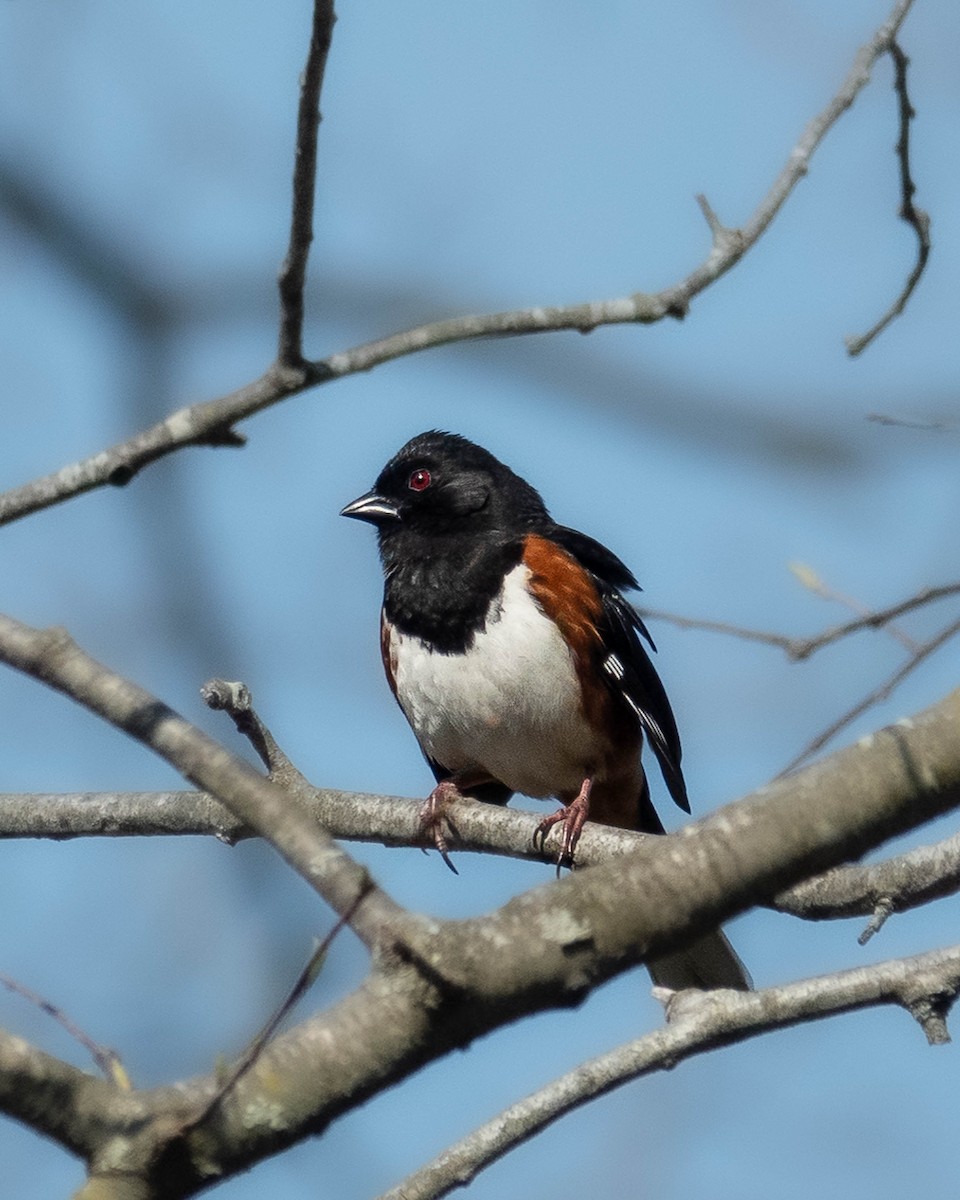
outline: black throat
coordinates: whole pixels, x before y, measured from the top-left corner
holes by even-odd
[[[434,533],[425,538],[411,530],[393,529],[381,537],[380,549],[385,575],[384,608],[387,619],[402,633],[419,638],[441,654],[463,653],[485,626],[492,602],[500,592],[505,574],[521,561],[523,537],[470,537],[459,535],[438,536]]]

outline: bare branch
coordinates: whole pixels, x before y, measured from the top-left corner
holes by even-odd
[[[334,925],[317,945],[288,994],[247,1047],[221,1084],[212,1098],[204,1104],[200,1112],[184,1126],[184,1131],[194,1128],[205,1122],[234,1089],[241,1079],[256,1063],[281,1024],[313,983],[322,967],[333,941],[352,918],[365,895],[360,893],[349,910],[339,917]]]
[[[64,840],[80,837],[114,837],[180,835],[209,835],[229,845],[254,835],[252,829],[207,793],[195,791],[157,791],[147,792],[54,793],[17,793],[0,795],[0,838],[46,838]]]
[[[365,873],[341,851],[293,796],[257,774],[143,690],[107,670],[81,651],[62,631],[35,631],[6,617],[0,619],[0,657],[76,699],[163,756],[188,777],[215,792],[245,823],[274,842],[285,856],[342,914],[367,885]],[[960,777],[960,760],[950,716],[945,717],[947,734],[937,725],[932,712],[893,726],[862,744],[843,750],[796,776],[771,784],[765,792],[803,794],[805,802],[789,815],[791,823],[811,837],[810,854],[828,853],[834,864],[875,844],[875,837],[864,832],[879,820],[885,837],[949,808],[953,801],[951,787]],[[708,883],[720,889],[720,902],[734,905],[739,872],[748,862],[740,833],[735,861],[727,864],[729,895],[722,888],[724,872],[717,863]],[[383,923],[403,914],[381,894],[373,892],[361,908],[358,924],[376,942],[362,915],[369,910]],[[732,825],[735,806],[676,834],[680,845],[700,827]],[[816,803],[839,804],[842,818],[834,829],[833,817],[814,818]],[[894,788],[905,810],[879,813],[875,807]],[[779,845],[787,841],[788,830],[778,827],[773,838]],[[664,839],[643,839],[637,856],[654,842],[664,845]],[[829,797],[808,795],[822,787],[828,777]],[[960,701],[960,692],[942,705],[945,712]],[[604,866],[583,876],[602,880]],[[532,822],[533,818],[515,812],[513,820]],[[857,762],[849,776],[844,774],[844,763]],[[479,812],[488,806],[476,804],[462,808]],[[588,855],[590,840],[585,834],[583,848]],[[621,858],[617,869],[627,874]],[[866,824],[857,832],[858,818]]]
[[[124,1090],[130,1090],[131,1085],[127,1073],[117,1052],[110,1048],[101,1045],[90,1037],[57,1006],[43,997],[38,993],[6,975],[0,974],[0,985],[28,1001],[61,1025],[64,1030],[88,1051],[97,1066],[107,1079]]]
[[[782,775],[788,774],[811,757],[834,737],[870,708],[888,698],[895,688],[933,653],[960,632],[960,620],[953,622],[932,638],[920,645],[903,665],[896,670],[884,683],[878,686],[813,739],[783,770]]]
[[[234,423],[303,390],[321,379],[310,366],[295,371],[272,366],[265,374],[252,383],[223,397],[180,409],[159,423],[112,447],[0,495],[0,526],[103,486],[125,486],[145,466],[187,446],[241,446],[245,440],[231,428]]]
[[[726,991],[682,994],[668,1026],[584,1063],[523,1100],[511,1106],[381,1196],[378,1200],[435,1200],[469,1184],[482,1170],[543,1130],[565,1114],[640,1077],[672,1068],[686,1059],[778,1029],[865,1008],[896,1004],[920,1021],[931,1045],[949,1041],[941,1015],[953,1004],[960,989],[960,946],[749,993]]]
[[[204,792],[166,792],[75,794],[0,794],[0,838],[45,837],[212,835],[230,845],[256,834]],[[872,915],[889,903],[891,912],[904,912],[960,890],[960,834],[941,841],[868,866],[841,866],[776,895],[771,906],[783,913],[814,921]],[[307,804],[317,820],[333,837],[398,847],[416,846],[422,801],[394,796],[313,789]],[[543,862],[552,861],[551,854],[534,848],[531,837],[539,822],[534,814],[466,799],[457,803],[451,815],[456,825],[456,849]],[[597,864],[634,850],[648,835],[587,822],[577,854],[583,865]]]
[[[867,629],[879,629],[901,616],[922,607],[948,597],[960,595],[960,581],[924,588],[915,594],[886,608],[869,612],[849,621],[830,628],[818,635],[804,639],[794,639],[794,645],[790,656],[797,660],[805,659],[818,650],[854,633]]]
[[[712,234],[712,248],[704,261],[680,282],[657,293],[637,292],[628,297],[556,308],[536,308],[450,319],[422,326],[331,356],[318,365],[330,370],[335,377],[369,369],[382,363],[430,347],[483,337],[514,335],[568,329],[589,332],[603,324],[652,324],[666,317],[684,317],[692,299],[731,269],[760,238],[808,170],[810,159],[830,129],[851,105],[870,79],[870,73],[878,58],[887,52],[914,0],[898,0],[887,20],[857,54],[848,75],[827,107],[809,122],[767,194],[744,226],[736,230],[723,225],[703,195],[696,198]]]
[[[871,920],[860,940],[862,945],[892,913],[904,911],[955,893],[960,887],[960,833],[935,844],[920,846],[888,860],[864,866],[850,865],[840,867],[797,885],[774,898],[773,905],[780,911],[806,919],[815,920],[870,916]]]
[[[211,835],[229,844],[254,836],[255,832],[204,792],[169,792],[74,794],[0,794],[0,838],[116,836]],[[778,894],[771,903],[779,911],[812,921],[874,915],[880,905],[892,904],[892,912],[902,912],[956,892],[960,886],[960,834],[869,866],[842,866]],[[309,794],[298,790],[297,797],[333,837],[398,847],[416,846],[422,801],[394,796],[309,788]],[[456,829],[456,849],[550,863],[554,852],[535,849],[532,839],[539,820],[535,814],[466,799],[456,802],[451,813]],[[631,852],[650,835],[586,823],[577,855],[583,866],[602,863]]]
[[[873,620],[874,614],[872,610],[857,599],[830,586],[810,565],[794,562],[789,564],[790,569],[801,585],[818,597],[832,603],[838,603],[856,614],[855,621]],[[882,628],[909,651],[915,651],[918,647],[917,641],[898,626],[894,625],[891,617],[873,628]]]
[[[340,914],[350,910],[359,894],[366,897],[351,926],[369,946],[378,945],[386,922],[400,921],[404,912],[378,889],[372,887],[366,871],[346,854],[287,790],[258,774],[248,763],[229,752],[140,687],[110,671],[82,651],[62,629],[35,630],[6,616],[0,616],[0,659],[68,695],[157,753],[188,779],[211,793],[246,823],[272,843],[290,865]]]
[[[208,794],[195,791],[158,792],[43,794],[38,793],[0,794],[0,838],[52,838],[207,835],[231,845],[257,835],[255,830]],[[422,841],[421,819],[422,799],[316,788],[308,784],[292,789],[298,802],[310,812],[314,820],[335,838],[400,847],[419,847]],[[553,864],[557,854],[550,837],[546,849],[534,848],[532,840],[539,818],[531,813],[465,798],[456,802],[451,813],[456,848]],[[578,849],[578,861],[587,866],[634,849],[648,836],[588,822]]]
[[[895,911],[892,899],[885,897],[878,901],[868,923],[857,939],[859,945],[864,946],[886,923],[889,918]]]
[[[161,1156],[175,1170],[182,1195],[283,1148],[442,1054],[506,1023],[551,1007],[578,1003],[591,988],[632,966],[688,943],[710,927],[818,870],[825,869],[960,803],[960,747],[954,735],[960,715],[960,691],[929,710],[873,736],[675,834],[644,839],[633,853],[517,897],[487,916],[455,921],[392,922],[387,910],[372,973],[354,995],[271,1043],[203,1128],[183,1134],[183,1123],[217,1087],[210,1079],[149,1093],[108,1091],[97,1109],[97,1145],[110,1146],[112,1169],[157,1173]],[[193,777],[199,774],[176,734],[176,718],[152,699],[131,715],[131,686],[79,654],[63,635],[39,635],[0,619],[0,651],[153,746]],[[942,1028],[943,996],[925,985],[907,998],[935,1035]],[[358,908],[355,923],[371,919],[373,893]],[[283,1078],[282,1121],[277,1120],[276,1078]],[[256,798],[269,809],[275,796],[268,786]]]
[[[297,788],[304,791],[312,790],[307,780],[290,760],[252,706],[252,695],[249,688],[241,681],[230,682],[214,678],[201,687],[201,696],[211,709],[226,711],[233,720],[238,731],[249,740],[267,769],[270,777],[288,788]]]
[[[239,444],[234,424],[309,387],[347,376],[432,347],[479,338],[532,334],[571,329],[586,333],[604,324],[652,324],[667,317],[678,318],[686,314],[691,300],[730,270],[761,237],[807,170],[814,151],[867,84],[878,57],[887,52],[912,5],[912,0],[897,0],[887,20],[858,52],[849,73],[826,108],[808,124],[771,187],[745,225],[739,229],[726,229],[703,199],[701,205],[711,227],[714,242],[705,260],[680,282],[657,293],[637,292],[627,297],[555,307],[539,307],[441,320],[367,343],[317,361],[278,361],[257,381],[224,397],[181,409],[158,424],[113,447],[0,496],[0,524],[5,524],[99,486],[127,484],[143,467],[187,445]]]
[[[693,631],[717,633],[773,646],[784,650],[789,658],[796,658],[795,648],[804,640],[770,631],[758,630],[723,621],[706,618],[694,618],[643,605],[635,605],[635,610],[644,621],[653,621],[660,620],[686,631]]]
[[[42,1131],[73,1153],[84,1156],[91,1144],[100,1107],[116,1095],[130,1100],[137,1093],[124,1093],[112,1083],[98,1078],[50,1055],[31,1045],[24,1039],[0,1030],[0,1111]]]
[[[846,338],[847,351],[851,357],[859,354],[903,311],[923,273],[931,250],[930,229],[930,217],[925,211],[916,207],[913,200],[916,189],[911,173],[909,135],[911,121],[916,115],[909,98],[907,83],[908,58],[896,40],[892,40],[886,49],[893,59],[895,72],[894,86],[898,101],[899,135],[896,147],[900,177],[901,203],[899,216],[913,228],[917,239],[917,255],[915,264],[900,294],[884,315],[863,335]]]
[[[298,114],[290,235],[288,251],[280,271],[278,282],[281,306],[278,361],[283,366],[298,368],[303,366],[302,339],[304,312],[304,285],[309,250],[312,241],[318,130],[320,119],[319,100],[335,19],[333,0],[315,0],[310,43],[306,65],[302,76]]]
[[[803,661],[818,651],[848,636],[867,629],[879,629],[898,617],[947,597],[960,595],[960,581],[947,584],[925,588],[914,595],[886,608],[870,612],[846,622],[828,628],[819,634],[808,637],[800,637],[753,629],[721,621],[686,617],[662,610],[637,605],[637,611],[643,619],[662,620],[681,629],[719,633],[774,646],[783,650],[791,661]]]

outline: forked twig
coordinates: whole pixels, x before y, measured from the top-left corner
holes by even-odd
[[[370,369],[384,363],[434,347],[479,338],[573,330],[586,332],[606,324],[647,324],[684,315],[692,300],[737,264],[765,232],[808,169],[816,149],[868,83],[873,66],[890,48],[914,0],[896,0],[887,18],[857,53],[848,73],[825,108],[807,124],[767,192],[745,224],[738,229],[727,229],[703,201],[699,202],[713,234],[711,247],[704,260],[682,279],[658,292],[635,292],[629,295],[550,308],[543,306],[453,318],[430,323],[354,347],[319,360],[304,361],[299,355],[302,297],[296,301],[299,273],[305,263],[304,220],[296,218],[282,291],[289,289],[292,301],[286,306],[278,360],[259,378],[228,395],[179,409],[161,422],[116,445],[0,495],[0,524],[7,523],[95,488],[128,482],[145,466],[188,445],[239,444],[233,425],[307,388]],[[318,0],[315,14],[328,11],[325,0]]]
[[[960,595],[960,581],[922,589],[913,595],[886,608],[873,611],[851,620],[828,628],[819,634],[808,637],[801,637],[754,629],[720,621],[686,617],[670,612],[645,606],[636,608],[642,619],[662,620],[681,629],[719,633],[781,648],[792,662],[805,660],[821,649],[855,633],[868,629],[879,629],[900,616],[945,598]]]
[[[820,598],[841,605],[856,614],[858,620],[872,620],[875,614],[860,601],[832,587],[814,570],[805,564],[795,562],[790,564],[790,570],[804,587]],[[894,624],[892,618],[882,623],[882,628],[909,651],[912,652],[918,648],[918,641]]]
[[[895,688],[932,654],[960,632],[960,620],[953,622],[932,638],[921,644],[905,663],[900,666],[887,680],[872,691],[815,737],[779,774],[776,779],[788,774],[806,761],[857,718],[874,705],[888,698]]]
[[[865,334],[845,339],[849,356],[857,356],[903,311],[923,273],[931,250],[930,217],[925,211],[915,206],[913,199],[916,189],[911,173],[910,156],[910,124],[915,115],[907,90],[907,71],[909,59],[894,37],[887,48],[894,64],[894,86],[898,101],[899,123],[899,136],[895,147],[899,165],[901,200],[899,216],[913,228],[917,241],[917,255],[915,263],[900,293],[888,310]]]

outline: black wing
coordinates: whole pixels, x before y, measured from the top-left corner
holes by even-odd
[[[611,687],[634,714],[656,756],[671,796],[680,808],[689,813],[690,808],[681,767],[682,748],[674,716],[665,691],[649,656],[640,639],[644,638],[655,651],[654,643],[640,617],[622,595],[620,588],[639,588],[634,576],[620,559],[592,538],[564,526],[555,526],[549,534],[593,575],[599,590],[603,607],[602,637],[605,652],[601,665]]]
[[[615,589],[642,590],[634,575],[620,559],[598,541],[574,529],[552,524],[546,534],[561,546],[598,579]],[[649,639],[649,635],[643,630],[644,635]]]

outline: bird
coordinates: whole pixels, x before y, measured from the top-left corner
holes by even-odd
[[[463,794],[502,805],[515,793],[560,802],[561,807],[539,823],[534,840],[541,847],[552,826],[561,825],[559,864],[571,865],[585,819],[658,835],[665,831],[652,802],[640,750],[648,744],[674,803],[689,814],[680,738],[671,705],[645,646],[656,649],[644,622],[622,593],[640,588],[626,564],[600,542],[552,519],[539,492],[486,449],[457,434],[432,429],[410,439],[384,466],[371,490],[346,505],[340,514],[375,526],[385,581],[379,642],[387,681],[437,781],[420,814],[423,831],[453,870],[443,829],[446,809]],[[723,932],[719,929],[647,965],[656,984],[674,991],[689,987],[749,989],[749,976]]]

